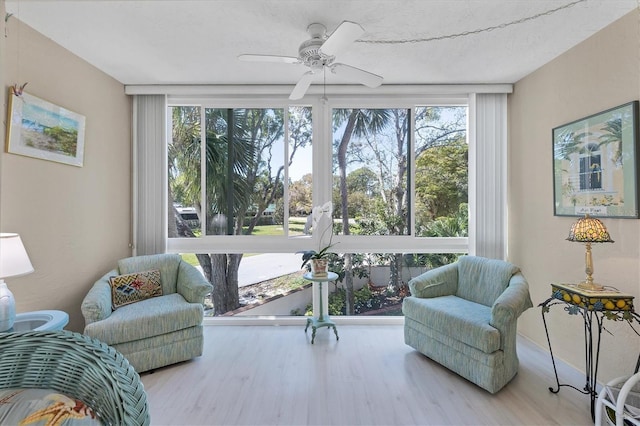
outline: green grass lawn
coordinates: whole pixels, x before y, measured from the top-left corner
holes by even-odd
[[[284,235],[284,230],[282,225],[261,225],[255,227],[253,231],[252,235],[259,236],[280,236]],[[302,235],[304,228],[304,222],[300,223],[292,221],[290,221],[289,230],[289,235]],[[246,227],[243,231],[246,232]]]
[[[200,265],[195,253],[182,253],[181,256],[184,261],[194,266],[199,267]],[[256,253],[246,253],[242,256],[244,257],[248,257],[256,255]]]
[[[284,235],[284,231],[282,225],[261,225],[255,227],[252,235],[259,236],[280,236]],[[291,217],[289,220],[290,223],[289,230],[290,235],[303,235],[303,231],[306,221],[306,217]],[[199,266],[199,263],[195,254],[191,253],[182,253],[182,258],[188,263],[195,266]],[[244,256],[247,257],[256,255],[258,253],[245,253]]]
[[[180,255],[184,261],[194,266],[200,266],[200,265],[195,254],[191,253],[184,253]]]
[[[252,235],[259,236],[277,236],[284,235],[284,231],[282,225],[262,225],[254,227]],[[242,233],[246,233],[246,228],[244,228]]]

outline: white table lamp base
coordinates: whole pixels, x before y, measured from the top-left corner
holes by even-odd
[[[12,328],[16,318],[15,299],[12,293],[8,288],[4,280],[0,279],[0,332],[8,330]]]

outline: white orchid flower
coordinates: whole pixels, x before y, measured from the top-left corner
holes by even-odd
[[[321,206],[317,206],[313,207],[312,212],[312,216],[314,225],[317,225],[321,220],[323,216],[325,216],[330,219],[332,219],[332,213],[333,209],[332,202],[330,201],[325,203]]]
[[[333,246],[332,242],[333,234],[333,219],[332,215],[333,207],[331,200],[321,205],[313,207],[311,216],[314,238],[318,241],[319,245],[318,251],[312,250],[304,250],[297,253],[302,253],[303,262],[301,267],[304,268],[311,260],[320,259],[326,259],[328,254],[328,250]],[[325,235],[328,231],[329,233],[328,243],[327,244]],[[320,227],[326,224],[326,226],[322,232],[319,231]]]

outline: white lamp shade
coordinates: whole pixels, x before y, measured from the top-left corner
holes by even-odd
[[[23,244],[19,235],[15,233],[0,233],[0,278],[19,276],[28,274],[34,271],[34,270]]]

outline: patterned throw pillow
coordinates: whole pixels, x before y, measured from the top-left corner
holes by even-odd
[[[150,298],[162,295],[162,290],[160,274],[159,270],[148,271],[128,274],[110,277],[110,281],[112,297],[112,306],[114,310],[122,306]]]

